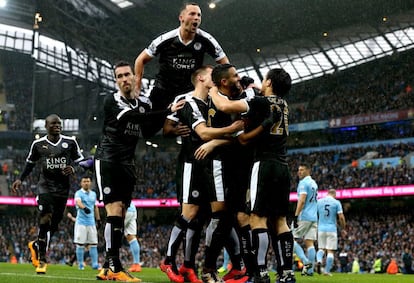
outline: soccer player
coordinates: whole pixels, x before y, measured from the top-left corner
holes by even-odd
[[[126,212],[124,223],[124,235],[129,244],[130,248],[133,258],[133,263],[128,270],[130,272],[141,272],[140,257],[140,245],[137,238],[137,211],[135,206],[132,201]],[[80,162],[79,165],[85,169],[92,170],[94,166],[93,157],[88,159]],[[72,258],[68,265],[73,266]],[[71,220],[73,217],[69,212],[68,216]],[[97,225],[98,229],[100,226],[100,220],[98,220],[99,225]]]
[[[317,238],[317,198],[318,186],[311,176],[311,167],[307,164],[303,163],[299,165],[297,173],[300,181],[299,181],[297,189],[298,199],[293,223],[294,229],[293,233],[295,240],[294,247],[294,251],[302,261],[304,265],[302,271],[303,276],[307,275],[312,276],[313,274],[313,268],[315,260],[316,252],[314,244]],[[302,246],[296,241],[299,239],[304,239],[307,252],[306,256]]]
[[[327,252],[325,269],[323,274],[331,276],[330,271],[333,265],[334,259],[334,253],[337,249],[338,244],[337,223],[337,219],[339,220],[339,224],[342,230],[345,232],[346,222],[341,203],[336,198],[336,189],[329,189],[327,196],[319,200],[317,204],[318,212],[318,247],[319,249],[316,256],[317,261],[316,268],[317,273],[321,275],[321,268],[323,257]]]
[[[41,163],[41,170],[38,184],[37,185],[38,192],[37,199],[37,203],[40,214],[39,215],[38,238],[34,241],[29,242],[28,246],[31,252],[31,257],[32,263],[36,268],[37,274],[45,274],[47,269],[47,261],[46,254],[49,242],[54,233],[58,230],[58,226],[63,217],[70,188],[70,177],[75,171],[73,165],[84,158],[75,139],[61,134],[62,126],[62,122],[59,116],[55,114],[51,114],[46,118],[45,125],[48,134],[32,142],[29,153],[26,159],[26,164],[24,169],[20,176],[12,185],[12,191],[15,192],[19,189],[23,180],[30,174],[37,163]]]
[[[254,162],[251,175],[250,186],[250,206],[251,212],[249,221],[252,231],[252,249],[255,261],[253,270],[254,282],[269,283],[270,279],[267,268],[267,254],[270,243],[269,237],[271,237],[272,244],[276,254],[277,266],[277,283],[284,282],[297,282],[292,268],[293,260],[293,236],[286,221],[289,205],[290,181],[290,173],[286,158],[287,154],[288,120],[289,111],[287,103],[284,98],[288,93],[291,87],[291,76],[282,69],[271,69],[266,75],[262,83],[261,91],[264,97],[256,96],[250,99],[230,100],[219,94],[216,88],[211,88],[210,95],[214,103],[219,110],[228,113],[245,113],[249,118],[248,127],[245,125],[245,132],[237,137],[242,144],[253,143],[254,149]],[[234,66],[231,72],[235,72]]]
[[[78,270],[84,270],[84,259],[85,247],[89,245],[89,252],[92,263],[92,269],[99,269],[98,258],[98,251],[97,249],[98,239],[96,223],[100,223],[100,216],[98,207],[95,205],[97,198],[96,193],[91,189],[92,181],[89,176],[83,176],[81,179],[81,189],[77,190],[74,197],[77,212],[74,230],[74,242],[76,245],[76,257],[78,264]]]
[[[166,115],[181,108],[182,104],[174,104],[170,108],[158,111],[150,111],[151,107],[147,98],[142,96],[136,97],[134,89],[135,83],[132,67],[126,62],[122,61],[115,64],[114,73],[118,91],[105,97],[104,104],[104,121],[103,132],[95,154],[95,171],[99,194],[99,200],[104,202],[107,217],[104,234],[106,245],[106,251],[105,262],[101,271],[97,276],[97,280],[110,280],[130,282],[140,282],[141,280],[133,276],[123,268],[119,253],[122,243],[125,213],[130,204],[136,182],[135,151],[141,128],[151,126],[152,119],[159,118],[165,119]]]
[[[140,245],[137,238],[137,209],[132,201],[126,212],[124,223],[124,234],[129,244],[130,248],[133,258],[133,263],[128,270],[130,272],[141,272],[140,257]]]
[[[186,93],[193,90],[193,86],[191,82],[191,77],[192,73],[203,65],[205,53],[209,55],[218,63],[228,63],[228,58],[220,45],[213,36],[199,28],[201,21],[201,10],[199,5],[195,3],[185,3],[181,9],[178,19],[179,19],[180,27],[162,34],[153,40],[148,47],[139,54],[135,61],[136,89],[138,93],[141,89],[141,81],[144,71],[144,66],[155,57],[159,56],[159,71],[156,77],[155,85],[150,94],[150,100],[152,101],[154,110],[165,109],[174,99],[178,95]],[[165,121],[161,120],[155,129],[160,129]]]
[[[178,218],[170,236],[166,259],[160,264],[161,270],[165,272],[172,282],[183,283],[185,278],[192,282],[201,282],[194,273],[195,255],[197,251],[199,242],[197,238],[202,228],[205,216],[199,215],[204,213],[205,206],[211,206],[213,213],[222,200],[224,192],[220,184],[216,184],[213,175],[213,166],[212,161],[208,156],[213,148],[227,142],[227,139],[219,140],[217,139],[234,133],[242,129],[244,125],[241,121],[234,123],[227,127],[217,129],[207,126],[208,116],[208,89],[213,86],[211,79],[212,66],[203,66],[195,71],[192,76],[192,80],[195,90],[175,100],[183,99],[186,103],[183,108],[172,115],[168,116],[164,126],[164,131],[170,131],[173,127],[169,126],[172,123],[184,125],[191,129],[190,135],[182,135],[182,144],[177,163],[177,183],[179,200],[182,206],[182,213]],[[177,249],[183,236],[185,240],[184,247],[184,263],[177,272],[175,264],[175,258]],[[204,275],[203,281],[211,283],[219,281],[214,267],[214,272],[206,279]],[[221,227],[222,223],[215,223]],[[200,149],[200,144],[205,146]],[[207,234],[212,233],[211,229]],[[199,150],[197,155],[196,150]]]
[[[216,152],[214,158],[215,162],[222,164],[224,180],[226,191],[225,200],[227,213],[235,220],[232,224],[233,227],[226,242],[225,246],[231,258],[232,266],[228,273],[223,276],[223,281],[234,280],[238,280],[238,283],[242,282],[243,277],[247,281],[246,268],[248,272],[252,261],[250,254],[251,250],[251,242],[248,210],[246,198],[247,190],[249,186],[249,178],[253,160],[252,150],[250,146],[242,146],[236,139],[236,142],[220,148]],[[212,74],[213,81],[218,88],[219,93],[228,99],[238,99],[246,97],[252,98],[255,94],[252,88],[244,91],[240,83],[240,78],[232,64],[221,64],[214,67]],[[228,114],[217,109],[214,103],[210,103],[209,118],[212,127],[222,127],[228,125],[237,119],[241,119],[241,115]]]

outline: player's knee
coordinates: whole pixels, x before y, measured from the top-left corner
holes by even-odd
[[[247,214],[243,212],[238,212],[237,215],[237,224],[241,227],[242,227],[249,224],[249,220],[250,216]]]
[[[175,222],[175,226],[176,226],[182,230],[183,230],[187,229],[188,225],[188,221],[181,215],[179,216],[178,216]]]
[[[223,230],[227,230],[230,231],[233,226],[233,216],[225,211],[217,211],[212,213],[212,218],[213,218],[219,219],[219,225]]]
[[[201,230],[203,226],[203,222],[199,222],[201,221],[197,218],[193,219],[188,223],[188,228],[189,228],[196,231],[199,230]]]

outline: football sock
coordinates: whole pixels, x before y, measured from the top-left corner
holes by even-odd
[[[130,248],[133,258],[133,263],[135,264],[139,264],[140,262],[140,246],[138,240],[135,238],[129,242]]]
[[[253,257],[252,253],[251,252],[252,248],[251,237],[251,230],[250,225],[245,225],[247,226],[240,227],[239,230],[241,246],[241,251],[243,260],[247,270],[247,274],[254,270]]]
[[[334,257],[335,256],[331,253],[328,253],[327,256],[325,268],[325,272],[329,273],[330,272],[333,265]]]
[[[316,255],[316,261],[321,263],[323,259],[324,255],[324,251],[322,249],[318,250],[318,251]]]
[[[95,245],[91,245],[93,246],[90,246],[89,250],[89,254],[91,258],[92,268],[97,268],[99,264],[98,263],[98,253],[97,246]]]
[[[180,215],[176,220],[175,225],[171,231],[170,237],[168,243],[167,249],[166,256],[164,263],[168,265],[173,265],[174,270],[178,269],[176,267],[175,258],[180,245],[183,241],[186,230],[188,225],[188,221],[184,219],[182,215]]]
[[[295,241],[294,244],[294,253],[301,259],[302,263],[307,264],[309,263],[309,259],[306,256],[302,247]]]
[[[119,250],[121,246],[122,242],[123,232],[123,221],[122,217],[116,216],[107,216],[107,222],[105,228],[105,235],[106,247],[107,251],[106,256],[109,262],[109,266],[114,273],[119,272],[123,270],[123,268],[119,256]]]
[[[270,245],[268,230],[269,229],[262,228],[258,228],[260,229],[256,229],[252,230],[252,249],[253,253],[255,256],[255,260],[257,265],[257,269],[254,272],[256,276],[260,276],[266,274],[267,274],[267,255]]]
[[[200,243],[202,227],[203,223],[198,218],[194,218],[196,219],[192,219],[188,224],[188,227],[186,232],[185,243],[184,262],[184,266],[188,268],[195,268],[195,258],[198,251],[199,245]]]
[[[204,266],[205,270],[211,271],[216,270],[216,262],[219,255],[229,235],[232,225],[231,216],[227,212],[223,211],[218,211],[212,213],[210,222],[206,230],[206,239],[205,260],[205,264]]]
[[[237,270],[241,270],[243,264],[240,249],[240,241],[235,229],[233,227],[230,232],[229,237],[225,246],[228,253],[230,257],[232,264],[232,268],[236,269]]]
[[[84,259],[84,246],[76,245],[76,256],[78,264],[78,266],[79,266],[83,265]]]
[[[308,269],[308,273],[312,274],[314,269],[313,267],[315,266],[315,262],[316,250],[314,246],[311,246],[307,248],[307,256],[310,263],[312,263],[312,268]]]

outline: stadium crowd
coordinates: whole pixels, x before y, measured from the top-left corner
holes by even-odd
[[[290,124],[294,123],[324,120],[332,118],[365,113],[380,113],[388,111],[406,109],[408,105],[414,105],[414,93],[412,87],[414,83],[414,76],[411,70],[414,68],[413,51],[409,51],[401,54],[395,54],[386,58],[358,66],[357,71],[350,69],[299,84],[293,85],[291,93],[289,97],[290,109]]]
[[[326,190],[330,188],[339,189],[403,185],[413,184],[414,168],[403,158],[414,151],[414,143],[396,143],[354,147],[325,151],[321,150],[303,153],[299,152],[288,155],[292,177],[291,192],[296,191],[297,181],[295,175],[299,162],[307,161],[312,167],[312,175],[318,183],[321,190]],[[176,198],[175,175],[176,153],[151,153],[143,154],[138,162],[137,169],[138,182],[137,189],[134,193],[133,198],[145,199],[158,198]],[[16,151],[3,151],[3,159],[13,159],[13,165],[6,174],[9,186],[20,173],[24,165],[26,152]],[[393,166],[389,164],[376,164],[368,163],[361,169],[356,161],[370,153],[375,153],[376,158],[384,158],[395,157],[400,159],[400,164]],[[29,197],[34,196],[38,174],[34,172],[25,180],[20,195]],[[84,171],[80,170],[77,175],[70,193],[71,198],[78,188],[79,180]]]

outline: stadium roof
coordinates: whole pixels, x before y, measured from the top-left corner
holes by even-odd
[[[195,1],[201,5],[203,15],[201,28],[211,33],[219,40],[232,62],[239,68],[252,66],[257,71],[260,65],[290,57],[292,54],[299,55],[304,51],[322,50],[325,44],[336,46],[410,26],[414,27],[414,0],[348,0],[344,1],[336,0],[216,0],[216,9],[209,9],[208,4],[212,1]],[[61,41],[74,48],[86,51],[87,53],[113,63],[119,59],[126,59],[132,62],[140,51],[147,46],[156,35],[178,26],[178,12],[184,1],[180,0],[98,0],[9,0],[6,7],[0,9],[0,22],[32,29],[36,12],[40,13],[42,21],[39,25],[39,32]],[[146,76],[155,75],[156,65],[150,64],[146,70]]]

